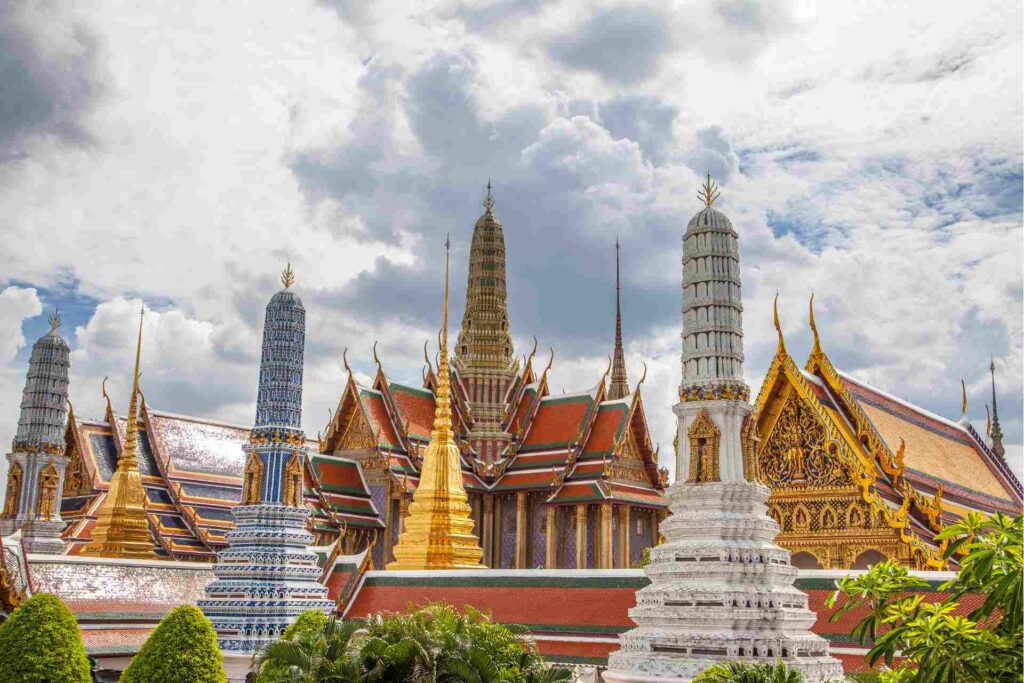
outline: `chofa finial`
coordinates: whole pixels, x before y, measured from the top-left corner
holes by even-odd
[[[966,416],[968,412],[968,402],[965,382],[961,378],[962,394],[962,415]]]
[[[61,323],[61,318],[59,314],[59,309],[55,308],[54,312],[48,319],[51,327],[51,331],[55,331],[60,327]]]
[[[291,285],[294,284],[295,278],[294,272],[292,270],[289,262],[288,261],[286,268],[283,272],[281,278],[282,283],[287,290]]]
[[[778,305],[779,294],[777,290],[773,304],[773,321],[778,337],[778,348],[779,352],[785,353],[785,345],[784,338],[779,319],[777,303]]]
[[[710,173],[708,173],[704,184],[698,193],[698,197],[704,201],[706,207],[711,207],[714,202],[718,197],[720,193],[716,186],[712,181],[710,177]]]

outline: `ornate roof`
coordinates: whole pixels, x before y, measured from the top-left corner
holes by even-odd
[[[249,430],[244,427],[152,409],[144,401],[138,426],[137,457],[146,498],[145,507],[159,557],[213,561],[216,552],[227,545],[225,534],[235,526],[230,510],[242,499],[241,485]],[[122,449],[126,432],[126,418],[111,413],[102,421],[82,420],[72,416],[68,426],[66,452],[70,459],[62,504],[62,516],[68,524],[64,534],[69,554],[77,554],[90,539],[98,508],[104,497]],[[373,528],[382,526],[357,463],[350,459],[327,455],[315,455],[306,460],[306,503],[313,511],[314,528],[331,535],[342,525]],[[317,442],[306,441],[311,454],[319,451]]]

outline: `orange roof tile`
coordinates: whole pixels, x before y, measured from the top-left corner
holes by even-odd
[[[543,400],[531,425],[521,448],[523,450],[537,450],[550,448],[565,447],[578,436],[580,429],[593,405],[593,399],[587,394],[568,397],[548,398]]]

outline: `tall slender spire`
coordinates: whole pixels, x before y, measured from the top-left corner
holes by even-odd
[[[997,406],[996,388],[995,383],[995,371],[994,358],[992,358],[990,364],[990,369],[992,388],[992,411],[991,430],[992,448],[994,452],[1003,457],[1005,452],[1002,442],[1002,436],[1003,436],[999,422]]]
[[[629,394],[629,389],[624,357],[622,334],[621,311],[620,249],[620,243],[617,237],[615,244],[616,254],[616,307],[615,344],[611,377],[611,382],[608,394],[608,399],[617,400]]]
[[[473,534],[473,523],[462,476],[460,453],[454,438],[451,424],[450,381],[448,354],[448,300],[450,261],[450,241],[446,239],[445,282],[434,422],[429,443],[424,452],[420,480],[410,505],[404,528],[393,551],[395,560],[388,565],[387,569],[465,569],[480,568],[482,553],[477,537]]]
[[[82,553],[86,555],[142,559],[155,557],[154,545],[145,508],[146,495],[142,483],[137,461],[139,379],[144,308],[140,314],[132,390],[123,446],[117,469],[111,480],[110,488],[99,512],[97,521],[92,533],[92,538],[83,548]]]

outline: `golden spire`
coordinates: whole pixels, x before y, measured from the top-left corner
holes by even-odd
[[[481,568],[482,552],[477,538],[473,533],[473,523],[463,482],[459,449],[454,439],[451,423],[450,380],[448,353],[448,305],[450,240],[446,239],[445,281],[434,421],[430,441],[423,454],[419,483],[413,495],[404,528],[394,549],[395,560],[386,566],[388,570],[461,569]]]
[[[779,295],[777,290],[773,305],[773,321],[778,337],[778,346],[777,353],[784,355],[786,354],[786,349],[783,334],[780,323],[777,306]]]
[[[704,202],[706,207],[711,207],[720,194],[717,188],[710,178],[710,173],[707,173],[706,181],[698,193],[698,197]]]
[[[963,379],[961,379],[962,391],[962,415],[966,416],[968,412],[968,402],[965,383]]]
[[[60,327],[61,323],[61,318],[59,314],[59,309],[55,308],[54,313],[50,316],[48,320],[51,327],[51,331],[55,331]]]
[[[813,305],[814,295],[812,291],[810,298],[809,305],[809,323],[813,336],[813,340],[812,355],[818,355],[822,354],[819,336],[815,321]]]
[[[112,477],[107,495],[98,513],[91,540],[83,547],[82,554],[109,557],[144,559],[155,559],[154,545],[145,508],[145,495],[137,460],[139,376],[144,308],[140,313],[140,318],[132,390],[123,446],[117,469]]]
[[[290,262],[288,262],[286,268],[283,272],[281,277],[281,281],[285,288],[286,289],[290,288],[291,285],[294,284],[295,279],[295,275],[290,266]]]

